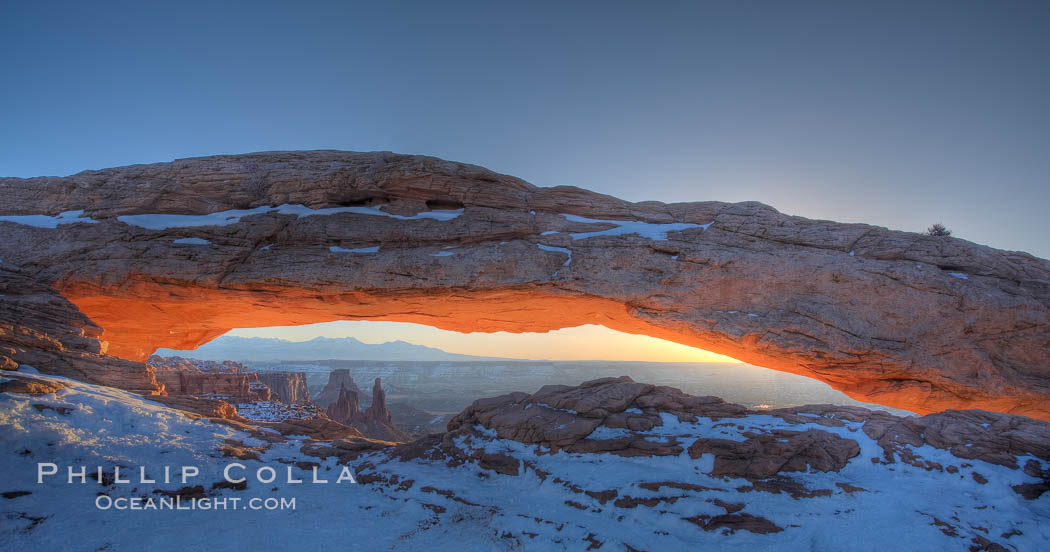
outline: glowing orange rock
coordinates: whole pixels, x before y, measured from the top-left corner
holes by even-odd
[[[923,412],[955,408],[980,408],[1050,419],[1050,263],[1023,253],[1001,251],[960,240],[786,216],[761,203],[631,203],[574,188],[542,188],[476,167],[434,159],[384,153],[292,152],[212,157],[83,173],[66,178],[0,179],[0,193],[8,200],[0,215],[64,214],[53,229],[2,221],[1,264],[28,267],[39,282],[53,285],[104,331],[109,354],[140,361],[158,347],[192,348],[234,328],[360,319],[415,322],[463,332],[540,331],[592,323],[723,353],[756,365],[817,378],[858,399]]]

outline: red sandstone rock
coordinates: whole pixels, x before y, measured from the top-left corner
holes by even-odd
[[[366,416],[378,422],[383,422],[390,423],[393,417],[387,407],[385,399],[386,395],[382,387],[380,378],[375,378],[374,384],[372,390],[373,397],[372,403],[366,411]]]
[[[0,328],[0,352],[5,370],[14,369],[20,364],[34,366],[40,373],[68,377],[96,384],[118,387],[145,394],[163,393],[163,386],[157,382],[152,368],[141,362],[134,362],[106,354],[108,344],[101,339],[103,331],[51,286],[37,280],[5,260],[0,263]]]
[[[173,395],[171,396],[149,396],[145,398],[173,408],[207,417],[234,421],[243,423],[248,421],[238,414],[234,406],[222,400],[202,398],[191,396]]]
[[[326,413],[332,419],[346,423],[352,423],[356,417],[360,416],[357,391],[348,390],[345,386],[341,386],[336,400],[328,406]]]
[[[762,366],[817,378],[856,398],[926,413],[951,408],[979,408],[1050,419],[1050,381],[1046,353],[1050,346],[1050,262],[1022,253],[1001,251],[960,240],[786,216],[761,203],[632,203],[574,188],[542,188],[477,167],[427,157],[321,151],[221,156],[86,172],[64,178],[0,179],[1,215],[50,214],[79,209],[99,224],[67,224],[51,229],[1,222],[6,238],[0,245],[3,266],[27,266],[40,284],[54,285],[94,322],[85,328],[104,328],[113,354],[140,361],[159,346],[190,349],[237,326],[298,324],[353,318],[411,321],[459,331],[539,331],[591,323],[713,350]],[[125,223],[118,217],[153,213],[195,215],[255,207],[264,210],[228,225],[151,229]],[[620,224],[567,218],[565,214],[599,220],[692,225],[655,239],[635,233],[593,235]],[[299,217],[269,210],[290,203],[315,209],[384,206],[382,211]],[[52,350],[50,323],[24,325],[39,334],[24,349]],[[464,209],[454,220],[401,219],[436,209]],[[127,387],[146,389],[149,378],[126,371]],[[457,246],[452,256],[432,257],[446,245]],[[208,245],[176,244],[181,237],[205,240]],[[352,249],[378,247],[376,253],[353,253]],[[14,342],[10,328],[0,343]],[[0,321],[21,321],[7,312]],[[74,369],[85,378],[89,365]]]
[[[340,387],[338,399],[328,406],[327,414],[330,418],[360,431],[365,437],[387,441],[406,442],[412,440],[411,436],[404,432],[393,423],[391,414],[386,405],[385,397],[380,378],[376,378],[373,388],[373,397],[372,404],[364,411],[359,411],[357,392],[346,388],[344,384]],[[354,384],[351,378],[349,383]]]
[[[641,420],[633,431],[643,432],[662,423],[659,413],[720,419],[767,413],[778,416],[790,425],[815,424],[840,428],[845,420],[862,424],[860,429],[883,448],[886,462],[902,461],[927,469],[947,469],[916,456],[910,447],[930,446],[948,451],[962,461],[970,458],[1018,469],[1018,459],[1030,455],[1050,462],[1050,424],[1024,417],[980,411],[950,411],[919,417],[901,417],[857,407],[818,405],[763,412],[751,411],[713,397],[694,397],[674,388],[636,383],[627,376],[589,381],[576,386],[546,386],[535,394],[517,393],[481,399],[450,420],[440,448],[457,462],[478,460],[466,457],[454,443],[456,437],[472,439],[492,430],[499,438],[579,453],[611,453],[627,456],[652,456],[680,454],[683,450],[673,438],[664,443],[642,438],[642,434],[605,439],[591,438],[591,433],[600,426],[630,429],[629,420]],[[693,459],[712,453],[715,458],[712,474],[761,480],[799,471],[838,471],[861,452],[856,440],[811,427],[794,430],[777,429],[748,431],[740,441],[700,436],[688,449]],[[792,487],[791,480],[780,483],[754,483],[767,487],[779,485],[792,495],[807,496],[828,491]]]
[[[319,406],[326,407],[340,399],[341,388],[345,387],[348,390],[360,395],[361,391],[352,378],[348,369],[333,369],[329,374],[329,380],[319,395],[313,398],[313,402]]]
[[[11,358],[4,355],[0,355],[0,370],[12,371],[19,369],[19,363],[15,361]]]
[[[7,381],[0,382],[0,393],[17,393],[37,395],[48,394],[54,393],[66,387],[63,383],[36,378],[20,374],[6,374],[5,377],[11,378]]]
[[[288,404],[300,404],[304,405],[311,404],[310,396],[304,373],[294,372],[276,372],[262,371],[257,373],[258,379],[270,389],[271,399]]]
[[[260,382],[256,374],[245,370],[244,366],[231,361],[220,363],[175,357],[166,358],[153,355],[147,362],[154,369],[157,381],[162,384],[169,395],[190,395],[224,399],[236,402],[250,402],[270,400],[270,389]]]
[[[688,449],[691,458],[698,458],[703,454],[710,453],[716,456],[712,475],[720,476],[724,475],[754,479],[768,478],[782,472],[805,472],[811,469],[822,471],[838,471],[852,458],[860,453],[858,442],[820,430],[811,429],[802,432],[779,430],[753,435],[746,441],[700,438]]]

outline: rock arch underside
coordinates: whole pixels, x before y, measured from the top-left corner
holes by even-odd
[[[0,364],[33,364],[38,370],[149,393],[162,393],[144,359],[158,347],[191,349],[236,327],[285,325],[359,319],[415,322],[455,331],[541,331],[592,323],[727,354],[751,364],[819,379],[855,398],[919,412],[974,408],[1050,419],[1050,262],[1023,253],[1002,251],[961,240],[789,216],[757,202],[632,203],[573,187],[543,188],[478,167],[429,157],[376,153],[313,151],[220,156],[85,172],[65,178],[0,178]]]

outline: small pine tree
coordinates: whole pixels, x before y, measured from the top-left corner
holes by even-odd
[[[953,233],[941,223],[935,223],[926,230],[926,234],[932,236],[949,236]]]

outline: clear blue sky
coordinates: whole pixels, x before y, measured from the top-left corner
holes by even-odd
[[[1050,42],[1050,1],[926,2],[506,2],[49,2],[4,2],[0,8],[0,174],[10,176],[65,175],[86,169],[212,154],[287,149],[393,150],[475,163],[542,185],[577,185],[632,200],[759,200],[793,215],[865,222],[916,231],[941,220],[964,239],[1050,257]]]

